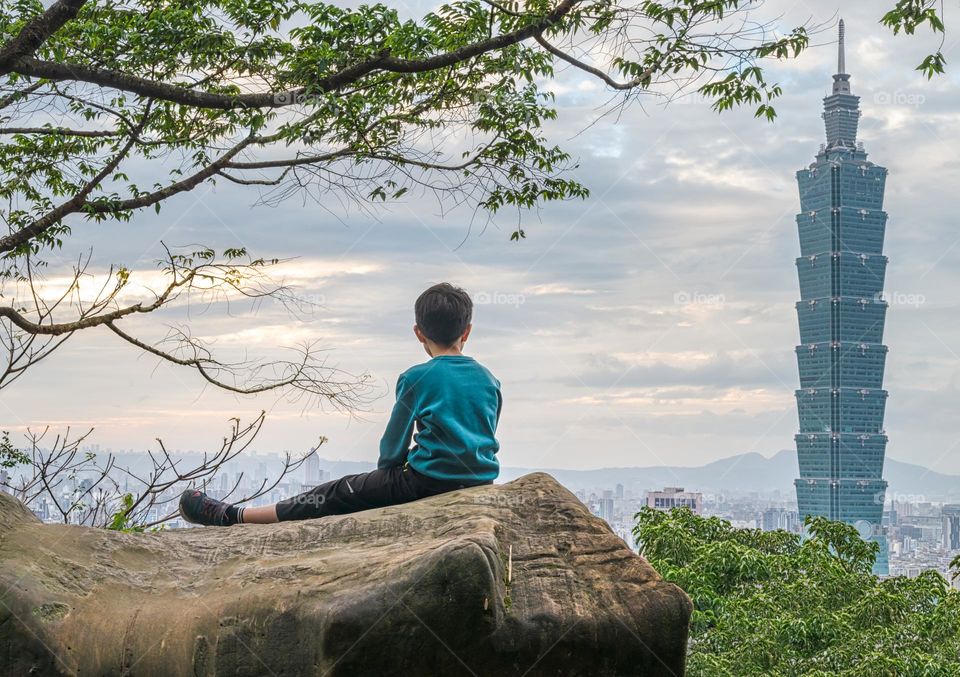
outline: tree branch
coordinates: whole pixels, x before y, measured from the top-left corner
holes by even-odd
[[[303,87],[285,91],[230,95],[195,90],[180,86],[152,80],[109,69],[105,69],[70,63],[57,63],[24,56],[14,55],[9,71],[55,81],[80,81],[129,92],[145,97],[201,108],[227,110],[239,108],[280,108],[296,103],[306,95],[309,88]],[[556,23],[581,0],[562,0],[552,12],[524,27],[495,37],[469,44],[448,52],[420,59],[399,59],[391,56],[389,50],[382,50],[376,56],[319,79],[309,87],[310,92],[332,92],[354,83],[370,73],[379,70],[396,73],[415,73],[431,71],[460,63],[485,53],[505,48],[537,35]]]
[[[587,64],[564,52],[551,44],[540,34],[535,34],[534,39],[550,53],[581,70],[597,77],[602,80],[613,89],[622,90],[632,89],[648,81],[655,71],[655,67],[651,67],[628,82],[618,82],[601,70]]]
[[[0,135],[29,134],[64,136],[91,138],[102,138],[119,136],[119,132],[110,130],[82,130],[63,127],[11,127],[7,128],[0,128]]]
[[[88,203],[87,198],[92,190],[115,169],[117,165],[135,143],[145,121],[145,117],[139,128],[133,132],[121,152],[106,166],[75,196],[49,212],[39,219],[15,232],[0,238],[0,253],[13,250],[45,232],[62,220],[65,216],[84,210],[92,214],[114,213],[151,206],[181,192],[189,191],[208,178],[218,173],[221,168],[254,140],[250,136],[237,144],[219,158],[191,176],[156,191],[125,200],[93,203]]]
[[[90,193],[108,176],[114,171],[136,142],[137,136],[144,126],[149,116],[149,103],[147,109],[138,127],[122,147],[107,164],[70,199],[51,210],[39,219],[9,235],[0,238],[0,253],[11,251],[40,235],[58,223],[67,215],[79,211],[85,204]]]
[[[175,286],[171,285],[155,302],[148,304],[136,304],[98,315],[87,316],[71,322],[46,324],[34,322],[30,320],[10,306],[0,306],[0,318],[6,318],[15,326],[23,331],[33,335],[59,336],[81,330],[95,327],[110,323],[136,313],[148,313],[157,309],[166,302],[169,293]]]
[[[0,75],[10,73],[13,69],[12,64],[19,59],[32,54],[42,45],[44,41],[57,31],[65,24],[76,17],[82,7],[86,4],[87,0],[58,0],[42,14],[29,21],[21,30],[17,36],[7,41],[0,49]]]

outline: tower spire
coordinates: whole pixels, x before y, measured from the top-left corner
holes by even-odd
[[[849,81],[851,77],[846,73],[845,54],[845,25],[842,18],[839,22],[838,57],[838,68],[837,72],[833,77],[833,83],[832,94],[851,94]]]
[[[843,19],[840,19],[839,24],[838,59],[838,73],[842,74],[846,73],[845,64],[845,49],[844,44],[845,28]]]

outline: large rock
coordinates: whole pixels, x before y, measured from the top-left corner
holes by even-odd
[[[0,674],[159,675],[593,675],[682,675],[691,604],[684,593],[661,577],[549,475],[536,473],[503,485],[473,488],[403,505],[345,516],[276,525],[191,529],[135,534],[41,523],[16,500],[0,492]],[[512,546],[512,577],[507,577]]]

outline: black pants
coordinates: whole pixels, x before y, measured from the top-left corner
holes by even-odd
[[[424,476],[408,467],[404,466],[345,476],[320,485],[308,491],[276,503],[277,516],[280,521],[301,520],[343,514],[392,505],[400,504],[470,486],[460,482],[438,480]]]

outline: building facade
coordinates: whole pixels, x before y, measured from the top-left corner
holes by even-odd
[[[762,512],[759,520],[761,531],[768,531],[782,530],[794,533],[799,533],[800,529],[800,524],[798,512],[781,508],[771,508]]]
[[[941,510],[942,526],[942,547],[948,551],[955,551],[960,550],[960,505],[956,504],[948,504],[943,506]]]
[[[870,162],[856,135],[860,116],[859,97],[852,94],[844,56],[844,25],[840,22],[838,73],[833,76],[832,93],[823,100],[826,140],[810,167],[797,172],[801,211],[797,216],[801,256],[796,260],[801,298],[796,304],[801,345],[796,347],[800,384],[796,394],[800,429],[796,437],[800,476],[795,482],[800,517],[817,514],[856,525],[862,537],[877,541],[881,547],[875,573],[887,574],[887,547],[881,526],[886,484],[882,476],[887,439],[883,424],[887,394],[882,385],[887,348],[882,343],[887,304],[882,297],[887,258],[882,254],[887,215],[882,209],[887,169]]]
[[[695,514],[702,514],[703,506],[703,495],[699,492],[691,492],[685,491],[683,487],[666,487],[661,491],[648,491],[646,503],[648,507],[664,511],[668,511],[673,508],[678,507],[689,507]]]

